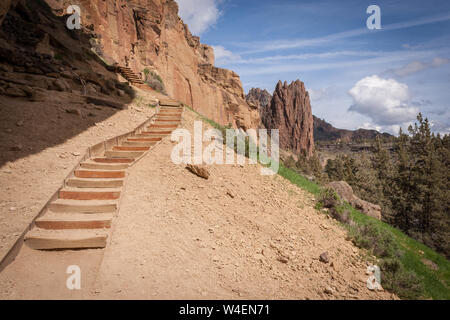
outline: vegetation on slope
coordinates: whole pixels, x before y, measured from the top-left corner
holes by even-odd
[[[325,171],[331,181],[345,181],[351,185],[358,196],[365,200],[381,205],[383,214],[383,220],[403,231],[410,236],[450,258],[450,161],[450,136],[446,135],[442,137],[431,133],[429,122],[419,114],[417,123],[409,128],[409,135],[401,133],[390,154],[378,138],[375,142],[373,151],[361,156],[339,156],[334,160],[328,161]]]
[[[382,284],[386,290],[393,292],[403,299],[441,299],[446,300],[450,299],[450,262],[444,257],[423,244],[388,224],[368,216],[353,208],[347,203],[342,202],[333,191],[325,189],[316,183],[309,180],[297,172],[280,163],[278,174],[297,186],[315,195],[318,200],[317,209],[333,216],[348,230],[348,236],[356,246],[365,250],[369,259],[379,264],[382,272]],[[203,116],[187,106],[189,110],[195,113],[204,121],[224,133],[226,128]],[[329,203],[330,193],[333,200]],[[321,210],[326,206],[328,211]]]

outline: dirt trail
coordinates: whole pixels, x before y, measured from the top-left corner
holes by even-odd
[[[60,186],[63,180],[76,164],[88,147],[112,137],[131,131],[143,122],[154,113],[154,109],[137,105],[133,103],[129,105],[129,110],[118,111],[110,108],[87,104],[72,94],[56,92],[52,92],[52,96],[48,96],[46,102],[32,102],[0,96],[0,123],[2,160],[19,157],[14,161],[10,160],[0,167],[0,183],[1,187],[0,202],[0,260],[12,245],[50,197]],[[11,151],[10,148],[21,146],[21,151]],[[70,114],[67,110],[78,110],[79,114]]]
[[[129,171],[119,214],[114,220],[111,239],[106,249],[98,250],[55,252],[45,261],[39,259],[41,253],[24,248],[17,259],[0,274],[0,298],[68,298],[121,299],[389,299],[393,296],[386,292],[371,292],[366,287],[366,264],[359,252],[346,238],[345,230],[332,220],[314,210],[312,196],[279,176],[262,176],[258,166],[214,165],[209,167],[211,175],[209,180],[202,179],[187,171],[184,166],[171,163],[170,156],[174,144],[167,139],[155,148]],[[82,273],[82,291],[65,290],[66,269],[69,264],[80,265]],[[326,250],[333,265],[320,262],[319,255]],[[186,112],[187,128],[192,130],[193,113]]]

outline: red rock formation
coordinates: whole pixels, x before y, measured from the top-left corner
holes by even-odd
[[[262,121],[266,128],[271,129],[279,129],[280,141],[280,147],[285,150],[289,150],[297,154],[302,151],[306,152],[306,156],[311,156],[314,150],[313,129],[313,119],[308,92],[306,90],[303,82],[298,80],[288,85],[279,81],[274,91],[272,100],[269,107],[264,109],[261,115]]]
[[[193,107],[197,111],[223,125],[231,124],[245,128],[256,128],[260,121],[258,111],[250,107],[245,100],[241,82],[238,75],[231,71],[214,67],[214,54],[212,48],[201,43],[199,38],[191,34],[188,28],[178,16],[178,4],[172,0],[45,0],[59,15],[71,4],[80,5],[83,26],[99,36],[91,41],[94,49],[110,64],[128,65],[137,74],[142,73],[146,68],[160,76],[164,83],[166,92],[173,98]]]
[[[271,101],[272,97],[268,91],[264,89],[265,90],[263,90],[259,88],[252,88],[246,96],[246,99],[249,105],[254,107],[260,109],[268,107]]]

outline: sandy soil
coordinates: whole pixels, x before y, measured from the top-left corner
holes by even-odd
[[[60,186],[66,176],[77,163],[88,147],[104,140],[132,130],[154,113],[154,109],[131,103],[128,110],[121,111],[106,107],[101,107],[86,103],[74,94],[49,91],[45,102],[33,102],[0,96],[0,189],[0,260],[7,251],[45,204],[51,196]],[[79,114],[68,113],[68,111],[78,110]],[[11,150],[18,146],[20,150]]]
[[[386,292],[371,292],[366,287],[366,263],[358,250],[345,238],[345,230],[334,221],[313,209],[313,197],[279,176],[261,176],[258,166],[214,165],[209,167],[211,175],[209,181],[195,176],[182,165],[174,165],[169,158],[174,144],[166,139],[130,169],[119,214],[113,221],[112,237],[106,249],[98,250],[55,252],[37,252],[24,247],[15,261],[0,274],[0,299],[33,298],[156,299],[389,299],[394,297]],[[66,269],[69,264],[80,265],[82,272],[82,288],[79,292],[65,289]],[[320,254],[327,251],[332,263],[325,264],[319,261]],[[186,113],[187,127],[192,129],[193,113]]]

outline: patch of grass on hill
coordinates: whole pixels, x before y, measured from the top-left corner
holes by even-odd
[[[295,171],[286,167],[281,163],[280,164],[278,174],[288,180],[292,183],[316,196],[319,195],[321,190],[320,186],[295,172]]]
[[[421,298],[428,298],[446,300],[450,299],[450,262],[443,256],[421,243],[388,224],[368,216],[362,213],[348,205],[348,209],[354,222],[359,226],[371,226],[389,235],[402,253],[399,259],[401,263],[401,267],[407,272],[414,272],[419,280],[422,287]],[[411,292],[396,292],[398,288],[394,287],[392,291],[406,298],[414,298],[410,296]],[[397,279],[397,282],[407,281],[407,279]],[[432,267],[426,265],[427,261]],[[363,233],[360,237],[364,237]],[[387,287],[385,289],[392,289]]]
[[[355,245],[365,250],[367,254],[376,256],[382,272],[382,286],[386,289],[404,299],[423,299],[450,300],[450,262],[443,256],[437,253],[430,248],[408,236],[401,231],[383,222],[368,216],[350,206],[348,203],[338,203],[336,207],[336,215],[349,215],[345,220],[351,223],[342,223],[348,229],[348,235]],[[323,205],[321,197],[325,191],[321,186],[311,181],[280,163],[278,174],[297,186],[320,198],[316,208],[320,210]],[[204,121],[213,127],[224,132],[227,127],[222,126],[198,113],[188,106],[186,107],[196,114]]]

